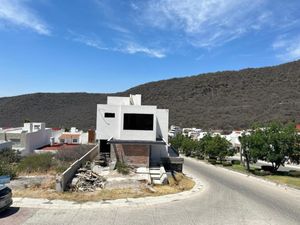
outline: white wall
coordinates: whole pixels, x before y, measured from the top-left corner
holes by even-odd
[[[100,140],[101,139],[106,139],[106,140],[112,137],[119,138],[120,134],[120,106],[114,105],[108,105],[100,104],[98,105],[97,106],[97,112],[96,133],[96,139]],[[103,115],[106,113],[115,113],[115,117],[113,118],[107,118]]]
[[[27,133],[26,134],[26,139],[25,150],[24,154],[28,154],[33,153],[33,151],[36,149],[50,144],[50,138],[52,134],[51,129],[47,129],[43,130],[39,130],[35,132]]]
[[[64,130],[52,130],[52,135],[50,135],[54,138],[54,142],[57,143],[59,143],[60,142],[59,137],[62,135],[63,131]]]
[[[156,115],[157,117],[157,136],[156,134],[157,138],[159,135],[163,137],[164,141],[165,140],[167,144],[168,142],[168,136],[169,118],[169,110],[167,109],[157,109]]]
[[[121,106],[121,110],[120,127],[121,127],[120,132],[120,137],[118,137],[122,140],[140,140],[155,141],[156,139],[156,111],[157,107],[155,106],[136,106],[133,105],[129,106]],[[150,130],[124,130],[123,127],[123,123],[124,113],[128,113],[149,114],[153,114],[153,130],[149,131]]]
[[[118,97],[108,96],[107,99],[107,104],[110,105],[130,105],[130,98],[128,97]]]
[[[81,144],[88,144],[88,132],[85,132],[81,134],[81,139],[80,137],[81,141]]]

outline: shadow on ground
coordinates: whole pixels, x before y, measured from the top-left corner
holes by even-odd
[[[18,212],[20,209],[19,207],[11,207],[6,210],[2,212],[0,212],[0,219],[8,217]]]

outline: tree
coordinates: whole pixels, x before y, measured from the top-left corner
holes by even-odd
[[[299,137],[295,128],[294,124],[284,125],[274,122],[266,127],[257,127],[252,130],[249,135],[243,134],[240,139],[244,156],[247,164],[247,170],[249,170],[249,162],[251,161],[255,162],[259,159],[272,163],[272,169],[275,173],[282,164],[283,167],[285,163],[289,158],[293,161],[299,161]]]
[[[224,160],[226,156],[234,155],[233,154],[233,152],[230,147],[231,147],[231,143],[224,138],[219,135],[213,137],[209,134],[206,134],[200,141],[200,148],[203,153],[210,158],[217,158],[222,161]]]
[[[182,146],[182,143],[185,138],[186,137],[180,134],[179,134],[174,137],[170,139],[171,146],[175,148],[176,150],[180,150]]]

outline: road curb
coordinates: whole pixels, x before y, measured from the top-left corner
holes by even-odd
[[[53,200],[37,198],[27,198],[13,197],[13,207],[39,208],[44,209],[92,209],[112,207],[140,207],[166,203],[177,201],[193,197],[201,193],[203,186],[199,179],[193,174],[188,172],[186,175],[194,180],[195,186],[190,190],[174,194],[170,194],[161,196],[150,197],[132,198],[127,198],[112,200],[91,201],[82,203],[74,202],[76,201],[57,200]]]

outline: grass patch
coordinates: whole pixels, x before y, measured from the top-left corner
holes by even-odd
[[[26,173],[39,172],[48,172],[50,169],[52,165],[53,155],[50,153],[45,153],[41,154],[35,154],[28,156],[21,160],[20,164],[18,166],[18,170]]]
[[[263,177],[274,182],[287,185],[300,189],[300,178],[287,176],[273,175],[270,175]]]
[[[270,181],[277,183],[287,185],[296,188],[300,189],[300,177],[294,177],[288,172],[277,172],[276,174],[272,174],[268,171],[265,171],[253,168],[253,167],[250,168],[250,172],[247,171],[243,165],[235,165],[235,164],[231,166],[227,166],[226,168],[242,173],[248,174],[252,174],[263,178]],[[292,172],[293,176],[295,172]],[[298,172],[295,173],[298,174]]]

